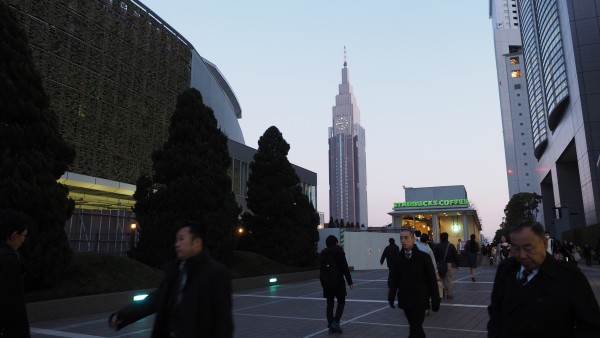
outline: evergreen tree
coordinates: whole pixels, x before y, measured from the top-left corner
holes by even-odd
[[[523,220],[536,220],[539,211],[539,207],[542,197],[536,193],[522,192],[513,195],[504,209],[505,217],[504,222],[500,224],[500,229],[497,230],[493,241],[500,241],[500,237],[504,235],[508,240],[509,236],[510,230]]]
[[[290,147],[276,127],[272,126],[260,137],[258,150],[254,157],[254,161],[250,163],[251,172],[248,181],[247,205],[252,213],[245,213],[243,217],[244,225],[251,231],[254,251],[282,263],[293,266],[305,266],[314,262],[317,250],[319,216],[299,185],[300,181],[287,157]]]
[[[56,114],[49,109],[49,100],[44,92],[41,78],[35,69],[25,32],[19,27],[16,16],[5,2],[0,2],[0,191],[0,208],[18,210],[28,214],[37,224],[28,230],[28,238],[21,250],[25,259],[27,270],[25,279],[27,289],[45,288],[57,285],[66,271],[72,255],[64,229],[65,222],[71,215],[74,205],[65,186],[56,182],[74,159],[75,153],[64,141],[58,130],[58,122]]]
[[[331,228],[335,227],[333,218],[334,217],[330,216],[330,219],[327,227],[330,228]]]
[[[227,146],[227,138],[219,129],[212,109],[203,104],[201,93],[194,89],[188,89],[178,96],[175,111],[171,119],[168,139],[159,150],[153,153],[153,176],[142,176],[138,181],[135,196],[136,204],[134,208],[140,227],[140,234],[138,246],[132,253],[133,257],[149,265],[162,266],[174,256],[173,244],[177,227],[187,221],[197,222],[206,227],[206,238],[205,247],[213,257],[228,265],[233,255],[234,226],[241,211],[235,200],[231,187],[231,179],[226,173],[231,162]]]

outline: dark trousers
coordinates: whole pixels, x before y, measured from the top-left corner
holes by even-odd
[[[404,312],[409,324],[409,338],[426,338],[422,325],[424,321],[425,314],[424,313],[424,309],[404,309]]]
[[[345,296],[337,295],[339,296],[329,296],[326,298],[327,302],[326,314],[327,316],[328,325],[330,325],[333,320],[337,321],[339,322],[343,314],[344,309],[345,305]],[[335,313],[335,317],[333,313],[334,307],[334,298],[337,298],[338,304]]]

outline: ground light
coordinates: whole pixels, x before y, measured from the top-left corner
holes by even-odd
[[[144,294],[140,295],[135,295],[133,298],[134,301],[142,301],[149,296],[147,295],[149,294]]]
[[[272,277],[269,279],[269,283],[275,283],[277,282],[277,278],[276,277]]]

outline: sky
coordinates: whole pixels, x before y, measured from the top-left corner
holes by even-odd
[[[260,136],[271,126],[277,126],[291,147],[288,158],[292,163],[318,173],[317,208],[329,221],[328,129],[332,124],[332,109],[341,79],[346,45],[349,78],[361,115],[360,123],[366,131],[367,182],[369,227],[390,224],[393,202],[405,201],[403,187],[426,187],[464,184],[470,201],[478,211],[485,237],[492,238],[504,216],[503,209],[509,201],[491,22],[488,16],[488,1],[477,0],[447,1],[372,0],[368,2],[355,0],[238,0],[140,0],[189,41],[200,54],[217,66],[232,88],[242,108],[242,117],[239,121],[247,145],[257,149]]]

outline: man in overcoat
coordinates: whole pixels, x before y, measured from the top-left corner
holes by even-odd
[[[400,234],[400,239],[402,248],[397,257],[393,260],[391,284],[389,291],[388,298],[391,307],[394,308],[394,299],[397,298],[399,308],[403,309],[409,324],[409,338],[415,338],[426,337],[422,325],[424,321],[426,306],[430,298],[432,311],[437,312],[440,306],[440,297],[434,267],[431,259],[429,255],[419,250],[415,244],[415,238],[410,228],[404,228]]]
[[[24,297],[24,280],[18,250],[26,239],[28,231],[27,229],[31,218],[22,213],[10,210],[0,210],[0,337],[5,338],[26,338],[30,337],[30,332]]]
[[[177,231],[175,246],[177,259],[168,266],[165,271],[165,276],[158,289],[141,302],[135,302],[111,315],[109,319],[109,325],[116,331],[151,314],[156,313],[155,320],[151,337],[155,338],[172,337],[177,338],[222,337],[229,338],[233,336],[232,302],[231,295],[231,282],[227,268],[223,265],[209,257],[204,248],[204,230],[201,225],[194,223],[187,223]]]
[[[547,243],[544,239],[544,228],[540,223],[533,221],[523,221],[510,232],[512,256],[500,264],[496,273],[489,308],[488,337],[600,337],[600,308],[588,281],[581,271],[574,265],[555,260],[546,250]]]

